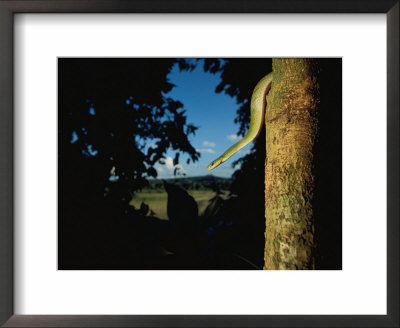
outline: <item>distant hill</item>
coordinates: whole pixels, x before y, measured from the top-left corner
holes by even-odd
[[[144,189],[151,190],[164,190],[163,184],[163,180],[167,181],[169,183],[175,184],[187,190],[217,190],[215,189],[224,190],[229,190],[232,183],[232,179],[230,178],[217,177],[213,175],[204,175],[206,176],[187,177],[167,179],[154,179],[149,180],[149,185]]]

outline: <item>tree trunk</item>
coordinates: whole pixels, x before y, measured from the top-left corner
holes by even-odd
[[[315,269],[314,251],[315,245],[312,201],[314,188],[314,178],[312,170],[313,158],[313,151],[317,126],[317,118],[316,114],[318,102],[317,63],[312,59],[293,59],[273,59],[273,68],[274,78],[271,89],[267,96],[266,125],[266,140],[267,158],[265,170],[265,207],[266,223],[264,265],[264,269],[268,270],[281,269]]]

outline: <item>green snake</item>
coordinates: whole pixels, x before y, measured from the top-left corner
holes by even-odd
[[[271,72],[260,80],[255,87],[252,94],[251,101],[251,114],[250,125],[248,131],[244,137],[232,146],[227,150],[219,157],[215,160],[210,163],[207,167],[208,170],[212,170],[224,162],[241,149],[247,145],[256,138],[261,130],[264,121],[266,101],[266,95],[270,88],[273,78],[273,73]]]

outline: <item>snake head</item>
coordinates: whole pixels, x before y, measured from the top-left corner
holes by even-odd
[[[218,159],[213,161],[207,166],[207,170],[212,170],[221,164],[222,162],[222,161]]]

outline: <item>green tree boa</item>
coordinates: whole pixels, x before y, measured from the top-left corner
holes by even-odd
[[[232,146],[227,150],[219,157],[208,165],[207,169],[211,170],[215,168],[224,162],[241,149],[247,145],[256,138],[261,130],[264,120],[265,114],[266,98],[266,94],[270,89],[273,78],[273,73],[271,72],[260,80],[255,87],[252,94],[251,101],[251,114],[250,125],[248,130],[245,136],[239,141]]]

